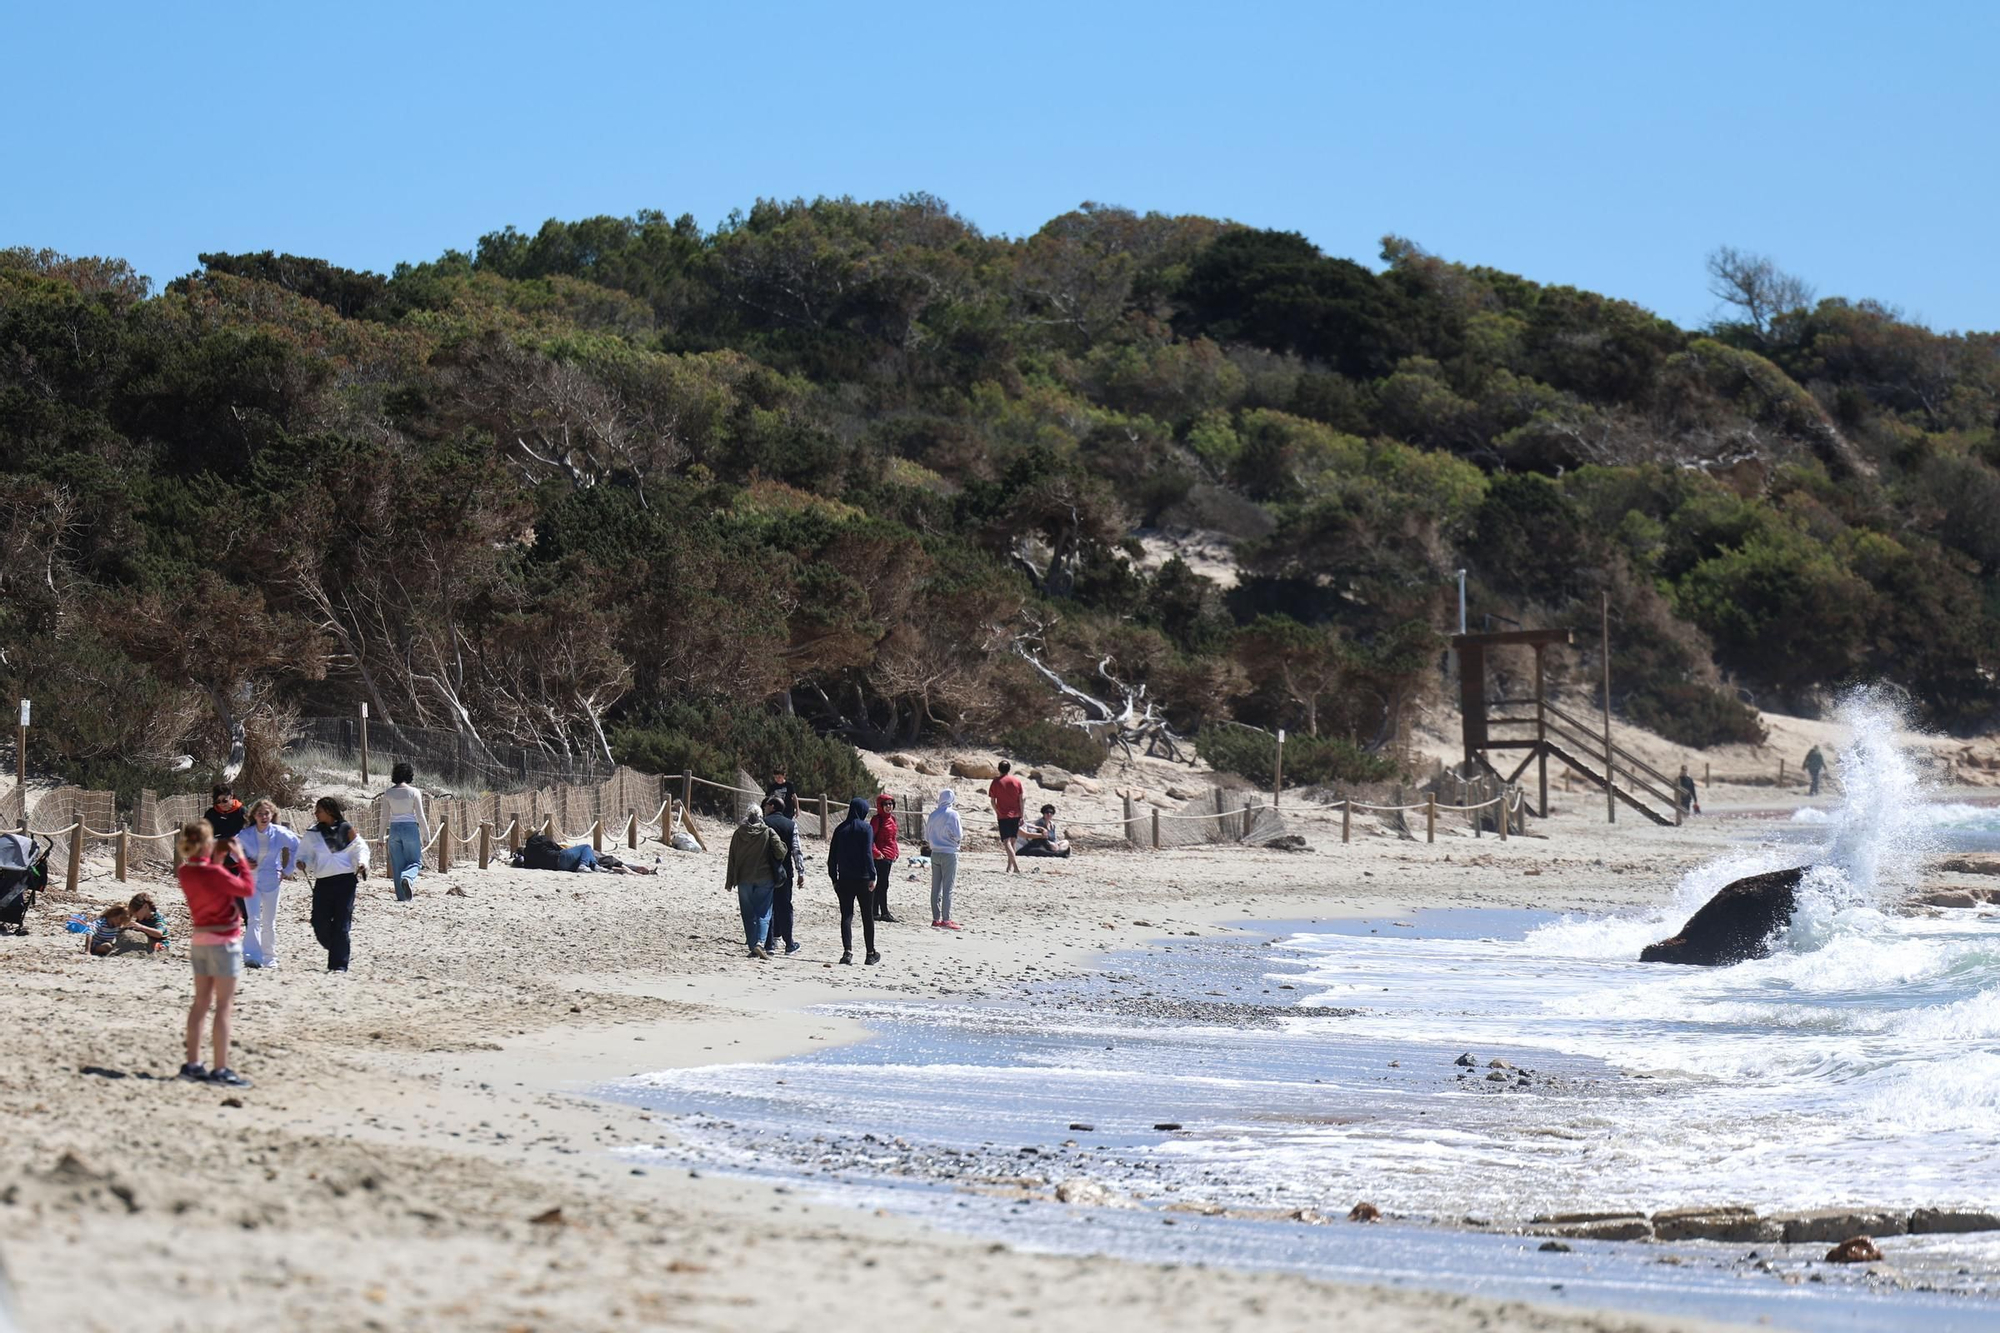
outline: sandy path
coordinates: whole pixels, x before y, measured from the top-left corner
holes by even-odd
[[[1710,856],[1728,827],[1606,829],[1579,812],[1505,844],[1449,832],[1434,846],[1369,836],[1343,848],[1332,820],[1303,821],[1316,850],[1298,855],[1227,848],[1095,855],[1005,878],[995,856],[971,855],[959,886],[959,937],[908,924],[883,927],[884,966],[840,968],[832,897],[816,874],[801,897],[801,956],[761,965],[739,958],[734,903],[721,892],[721,857],[669,854],[659,878],[464,870],[425,877],[416,903],[396,905],[380,878],[366,884],[350,975],[318,972],[302,893],[289,893],[281,926],[285,966],[245,977],[236,1063],[258,1086],[236,1097],[171,1081],[188,981],[184,958],[87,960],[60,929],[60,895],[34,919],[34,936],[0,941],[0,996],[11,1019],[0,1107],[13,1139],[0,1167],[0,1244],[25,1329],[367,1329],[866,1328],[888,1317],[918,1328],[1145,1326],[1172,1329],[1323,1327],[1348,1316],[1403,1330],[1693,1328],[1689,1321],[1586,1314],[1446,1295],[1335,1286],[1301,1278],[1030,1255],[893,1218],[807,1204],[771,1186],[632,1169],[606,1149],[661,1139],[665,1127],[640,1110],[579,1097],[589,1082],[678,1064],[771,1057],[854,1035],[850,1024],[798,1011],[824,999],[965,993],[1075,970],[1101,950],[1241,919],[1404,911],[1426,906],[1604,907],[1657,900],[1681,866]],[[922,916],[922,886],[898,878],[893,901]]]

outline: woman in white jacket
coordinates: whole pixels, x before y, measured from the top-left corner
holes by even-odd
[[[345,820],[340,802],[331,797],[321,797],[315,805],[315,826],[301,837],[299,862],[312,886],[312,923],[316,939],[328,953],[328,972],[347,972],[351,953],[351,924],[359,879],[366,874],[369,862],[369,844]]]
[[[952,897],[963,833],[960,817],[955,808],[955,792],[947,787],[939,792],[935,807],[924,822],[924,834],[930,848],[931,892],[934,928],[958,931],[961,927],[952,917]]]

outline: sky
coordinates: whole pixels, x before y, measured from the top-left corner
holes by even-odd
[[[1380,237],[1396,233],[1442,256],[1632,299],[1688,327],[1714,316],[1703,260],[1719,244],[1767,254],[1825,294],[1877,299],[1941,329],[2000,329],[1999,176],[2000,5],[1981,3],[1521,3],[1093,4],[649,4],[623,3],[69,4],[14,5],[0,39],[0,122],[10,129],[0,177],[0,244],[126,257],[158,284],[196,268],[199,252],[275,249],[375,271],[465,248],[500,227],[654,208],[712,226],[761,197],[938,195],[985,232],[1021,236],[1086,200],[1300,231],[1329,252],[1379,266]]]

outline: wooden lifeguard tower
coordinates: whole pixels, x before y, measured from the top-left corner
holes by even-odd
[[[1617,803],[1623,803],[1659,825],[1679,825],[1682,808],[1676,783],[1612,741],[1608,707],[1599,727],[1584,722],[1547,700],[1544,655],[1550,645],[1570,646],[1572,631],[1561,629],[1526,629],[1452,636],[1450,644],[1458,655],[1464,759],[1511,784],[1517,782],[1531,763],[1537,766],[1537,817],[1548,817],[1548,760],[1553,757],[1607,792],[1607,816],[1615,822]],[[1534,654],[1533,699],[1488,698],[1486,653],[1493,648],[1530,647]],[[1511,772],[1503,775],[1488,756],[1494,751],[1527,751]],[[1532,708],[1533,714],[1490,711]]]

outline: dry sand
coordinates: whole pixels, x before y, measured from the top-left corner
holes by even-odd
[[[658,1168],[642,1175],[611,1151],[670,1132],[642,1110],[588,1098],[592,1083],[669,1065],[774,1057],[855,1035],[849,1024],[801,1010],[824,1000],[964,994],[1088,965],[1097,952],[1182,930],[1209,934],[1231,921],[1461,905],[1602,908],[1656,899],[1680,866],[1711,854],[1718,829],[1605,828],[1580,811],[1505,844],[1449,828],[1434,847],[1367,833],[1342,847],[1336,817],[1293,815],[1315,850],[1297,854],[1218,847],[1160,853],[1106,852],[1003,877],[996,852],[970,855],[958,889],[963,935],[928,930],[920,884],[896,881],[906,924],[882,926],[883,966],[837,968],[837,916],[808,843],[809,886],[800,896],[801,955],[764,964],[742,959],[733,896],[722,891],[722,855],[667,853],[658,878],[463,869],[424,875],[416,902],[398,905],[380,877],[363,885],[352,973],[329,977],[309,935],[306,893],[289,889],[281,915],[282,968],[245,974],[234,1063],[258,1085],[238,1095],[173,1081],[189,978],[184,957],[87,959],[59,923],[73,902],[46,900],[29,938],[0,940],[0,999],[10,1020],[0,1111],[12,1133],[0,1170],[0,1242],[24,1330],[862,1328],[890,1318],[909,1328],[1043,1327],[1294,1328],[1365,1319],[1396,1329],[1663,1329],[1692,1321],[1556,1310],[1453,1295],[1339,1286],[1290,1276],[1034,1255],[741,1182]],[[101,877],[85,884],[84,902],[107,902],[117,887]],[[171,917],[184,919],[170,881],[155,875]]]

